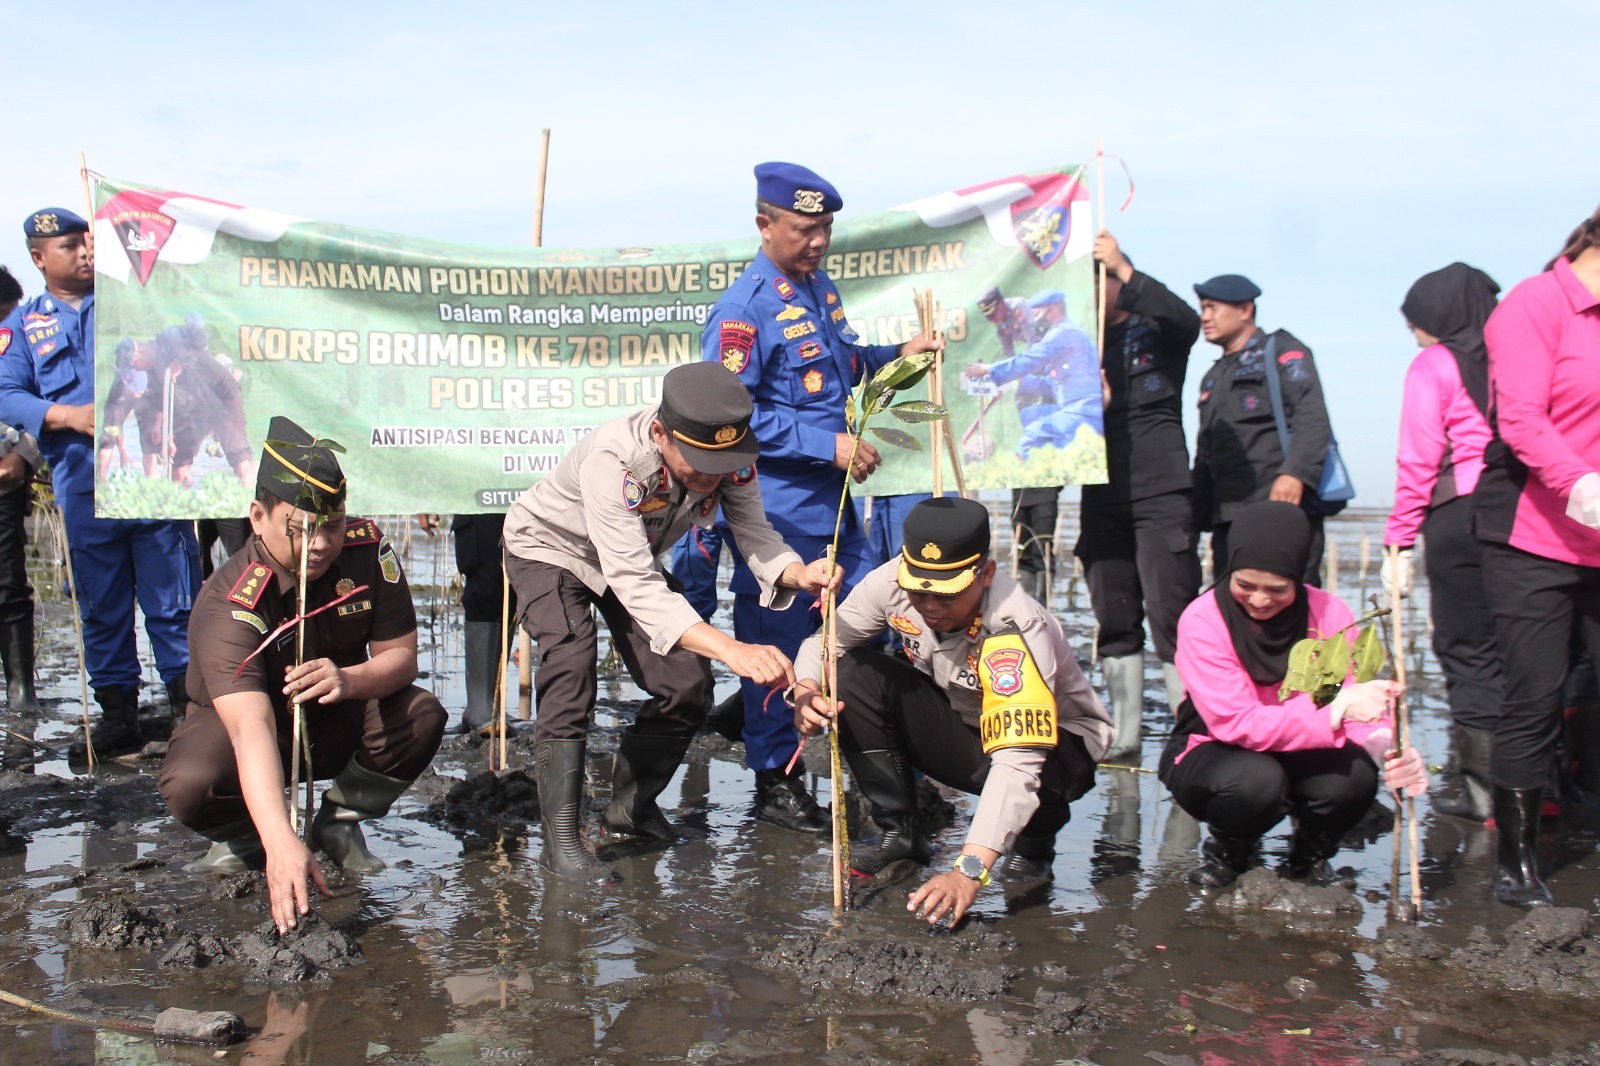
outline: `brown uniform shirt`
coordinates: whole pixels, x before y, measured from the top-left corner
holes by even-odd
[[[240,692],[264,692],[270,697],[279,726],[287,729],[292,717],[288,699],[282,692],[285,670],[295,662],[295,627],[289,627],[240,671],[239,667],[280,624],[296,616],[297,576],[279,566],[255,537],[207,579],[194,603],[189,626],[190,663],[186,683],[190,700],[201,706],[213,706],[217,697]],[[352,519],[347,523],[344,548],[328,572],[308,584],[307,599],[312,610],[335,599],[347,589],[368,586],[366,591],[307,620],[305,659],[327,658],[343,668],[368,660],[370,642],[397,639],[417,629],[414,603],[394,549],[370,519]]]

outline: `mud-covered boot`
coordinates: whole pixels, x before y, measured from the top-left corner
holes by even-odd
[[[31,619],[0,626],[0,657],[3,661],[7,687],[8,708],[13,714],[28,715],[37,713],[41,708],[35,693],[34,670],[34,627]]]
[[[710,709],[703,727],[706,731],[717,733],[732,743],[742,743],[746,716],[743,687],[735,689],[732,694]]]
[[[618,874],[596,858],[579,838],[584,782],[585,740],[560,740],[538,742],[534,753],[543,840],[541,863],[546,870],[566,879],[600,885],[616,884],[622,880]]]
[[[169,702],[169,709],[174,726],[183,721],[187,714],[188,700],[185,675],[181,675],[166,683],[165,687]]]
[[[204,856],[183,866],[186,872],[225,875],[232,875],[265,868],[265,850],[252,821],[246,820],[204,830],[203,834],[215,842]]]
[[[690,741],[687,737],[655,736],[630,733],[622,735],[616,760],[613,781],[613,798],[604,813],[603,822],[609,834],[671,843],[682,835],[661,811],[655,800],[670,782],[681,763]]]
[[[875,841],[865,841],[849,850],[852,874],[873,878],[894,863],[908,860],[926,866],[932,857],[929,845],[921,838],[914,776],[904,752],[876,750],[848,753],[848,762],[856,784],[871,805],[872,817],[880,832]]]
[[[1048,880],[1052,876],[1054,860],[1056,856],[1055,845],[1056,834],[1045,836],[1035,836],[1019,835],[1014,842],[1012,849],[995,863],[990,872],[994,879],[1010,883],[1030,883]]]
[[[1107,695],[1111,708],[1115,731],[1114,739],[1105,756],[1108,761],[1136,759],[1140,756],[1144,682],[1143,671],[1144,657],[1142,651],[1128,655],[1104,657],[1101,661]]]
[[[1239,838],[1220,835],[1213,829],[1202,847],[1202,862],[1185,875],[1188,881],[1206,888],[1219,888],[1228,886],[1250,867],[1259,843],[1259,838]]]
[[[1162,662],[1162,673],[1166,700],[1170,711],[1175,715],[1186,694],[1186,690],[1174,663],[1168,662]]]
[[[1344,833],[1297,824],[1291,836],[1290,850],[1281,874],[1285,877],[1323,887],[1337,886],[1353,890],[1356,886],[1354,878],[1338,873],[1328,861],[1338,852]]]
[[[500,666],[500,653],[499,638],[501,629],[498,623],[468,621],[465,625],[464,642],[466,707],[463,713],[463,729],[468,732],[487,726],[494,717],[496,677]]]
[[[312,838],[339,867],[362,875],[382,872],[386,864],[371,854],[359,822],[384,816],[395,801],[410,785],[412,781],[389,777],[365,768],[353,755],[344,769],[334,778],[312,823]]]
[[[130,753],[140,750],[144,742],[138,719],[137,689],[102,688],[94,690],[94,699],[101,709],[100,722],[91,729],[91,738],[97,760]],[[81,764],[86,760],[85,746],[79,740],[68,747],[68,763]]]
[[[770,823],[792,831],[817,834],[828,832],[832,828],[827,809],[819,806],[804,784],[802,767],[797,767],[787,776],[781,768],[755,771],[755,815],[758,820]]]
[[[1465,819],[1482,824],[1492,816],[1492,786],[1490,780],[1490,760],[1494,736],[1491,731],[1458,725],[1454,730],[1456,763],[1462,786],[1462,792],[1458,797],[1440,798],[1432,803],[1433,809],[1443,814]]]
[[[1495,785],[1492,790],[1492,804],[1498,837],[1494,892],[1500,902],[1525,909],[1555,905],[1553,895],[1538,875],[1536,845],[1543,797],[1541,788],[1516,789]]]

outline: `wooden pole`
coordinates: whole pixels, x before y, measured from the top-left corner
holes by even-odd
[[[79,152],[79,163],[80,177],[86,210],[85,218],[89,225],[87,237],[91,254],[93,253],[94,219],[95,214],[84,152]]]
[[[507,751],[506,746],[508,703],[508,688],[505,682],[509,644],[510,620],[510,580],[502,559],[502,610],[499,667],[496,682],[497,733],[500,750],[500,760],[497,767],[494,757],[494,745],[491,741],[489,764],[491,770],[504,771],[507,767]]]
[[[541,132],[540,151],[535,195],[535,214],[532,242],[535,247],[542,247],[542,232],[545,204],[546,184],[551,130],[545,127]],[[532,640],[526,630],[518,627],[517,635],[518,647],[518,680],[520,693],[531,693],[533,685]],[[503,621],[501,637],[503,647],[509,643],[509,612],[502,612],[508,616]],[[504,743],[506,699],[500,700],[501,716],[501,738]],[[504,657],[502,657],[502,675],[505,671]],[[505,587],[509,598],[508,582]]]
[[[1405,818],[1409,823],[1409,863],[1411,894],[1411,916],[1414,921],[1421,916],[1421,897],[1419,863],[1419,834],[1413,797],[1404,797]],[[1390,612],[1394,628],[1394,658],[1396,679],[1403,689],[1406,683],[1406,670],[1403,637],[1403,615],[1397,582],[1390,582]],[[1411,746],[1410,727],[1407,699],[1403,691],[1396,707],[1396,743],[1398,751],[1403,752]],[[1385,546],[1390,558],[1391,573],[1396,572],[1398,547]],[[1396,794],[1396,828],[1398,837],[1401,797]],[[1400,892],[1397,868],[1393,891],[1397,899]]]
[[[536,247],[542,247],[542,232],[549,147],[551,131],[548,127],[541,130],[541,141],[536,190],[536,201],[532,243]]]
[[[1105,345],[1106,319],[1107,301],[1106,297],[1107,281],[1107,268],[1105,262],[1099,262],[1098,267],[1097,324],[1097,352],[1103,360]],[[1097,199],[1096,232],[1106,231],[1105,212],[1103,152],[1103,142],[1097,139],[1096,146],[1096,171]]]
[[[1358,602],[1362,603],[1366,602],[1369,571],[1369,564],[1370,542],[1369,535],[1363,530],[1361,541],[1361,554],[1358,572],[1359,576]]]
[[[80,689],[86,757],[89,774],[94,774],[97,762],[91,736],[89,716],[89,700],[86,661],[76,582],[72,565],[70,543],[67,536],[64,515],[59,506],[56,510],[61,538],[62,556],[65,562],[66,579],[70,592],[73,629],[80,670]]]
[[[301,542],[297,568],[298,612],[299,617],[296,624],[295,663],[297,667],[304,664],[308,577],[307,560],[312,533],[309,514],[301,511]],[[303,703],[297,695],[294,701],[292,722],[291,791],[289,810],[291,826],[297,833],[302,830],[296,802],[300,779],[305,735]],[[308,793],[311,788],[310,780],[312,773],[308,759],[305,767]],[[309,835],[309,818],[303,828]]]

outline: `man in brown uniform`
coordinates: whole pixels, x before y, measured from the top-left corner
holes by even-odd
[[[429,763],[440,742],[446,715],[437,697],[412,684],[417,672],[417,631],[412,597],[393,548],[371,520],[348,520],[344,510],[346,483],[335,454],[281,415],[272,419],[257,474],[257,495],[249,510],[254,538],[208,579],[195,602],[189,633],[188,715],[172,735],[158,788],[178,821],[217,842],[191,869],[232,874],[265,863],[273,920],[283,932],[308,910],[307,876],[328,893],[319,865],[289,823],[283,793],[291,762],[292,700],[304,704],[311,778],[333,778],[310,834],[340,867],[362,873],[378,873],[385,865],[369,853],[358,822],[382,816]],[[305,662],[295,666],[297,572],[303,552],[307,562]]]
[[[820,593],[829,573],[825,560],[805,565],[767,522],[753,465],[760,448],[750,425],[753,401],[737,377],[716,362],[676,366],[663,379],[660,404],[604,424],[582,439],[549,477],[524,493],[510,510],[505,526],[506,566],[525,627],[539,645],[535,754],[546,869],[570,879],[611,884],[619,879],[578,839],[586,737],[597,694],[597,630],[590,607],[598,608],[634,681],[650,695],[620,743],[605,824],[610,833],[670,842],[677,833],[655,804],[705,717],[712,681],[709,658],[762,686],[781,687],[794,681],[791,660],[775,647],[742,643],[704,622],[682,594],[682,584],[661,570],[657,558],[692,526],[710,527],[720,509],[762,590],[762,605],[778,611],[790,605],[796,589]]]

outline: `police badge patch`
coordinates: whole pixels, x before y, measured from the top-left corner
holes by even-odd
[[[622,497],[625,508],[631,511],[637,511],[644,500],[645,495],[642,483],[630,472],[625,472],[622,488]]]
[[[822,391],[824,383],[823,375],[820,370],[814,369],[804,375],[802,384],[808,394],[816,394]]]
[[[1021,666],[1025,654],[1019,649],[1005,648],[991,653],[984,658],[983,662],[992,673],[990,687],[993,692],[1002,696],[1009,696],[1020,690],[1022,686]]]
[[[11,330],[0,327],[0,355],[4,355],[10,346],[11,338]]]
[[[393,549],[386,545],[379,553],[380,566],[385,582],[397,585],[400,579],[400,567]]]

